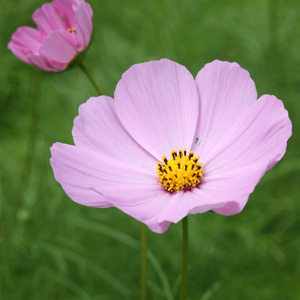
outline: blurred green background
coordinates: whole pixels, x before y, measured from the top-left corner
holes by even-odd
[[[206,63],[215,59],[235,61],[249,71],[257,86],[258,95],[273,94],[283,100],[293,122],[293,136],[289,141],[287,153],[280,163],[264,176],[241,214],[229,217],[209,213],[190,216],[190,247],[188,300],[207,300],[300,299],[300,141],[298,131],[300,127],[300,1],[224,0],[126,0],[91,0],[94,16],[94,38],[85,63],[107,95],[113,96],[114,89],[123,72],[136,63],[165,57],[183,64],[195,75]],[[34,26],[31,16],[35,9],[41,6],[43,1],[0,0],[0,169],[0,299],[7,300],[31,299],[84,300],[139,299],[140,274],[139,223],[116,209],[94,209],[78,205],[69,199],[55,180],[49,162],[51,145],[56,141],[72,143],[71,129],[80,104],[97,94],[83,72],[78,67],[59,74],[39,73],[35,68],[20,61],[6,48],[13,32],[20,26]],[[179,283],[181,268],[181,226],[177,223],[161,236],[148,231],[150,257],[148,274],[149,280],[149,299],[178,299]],[[27,147],[31,112],[37,78],[43,83],[40,93],[39,121],[33,129],[37,132],[33,163],[20,183],[20,179]]]

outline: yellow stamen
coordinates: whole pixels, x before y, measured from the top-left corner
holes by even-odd
[[[74,27],[72,28],[68,28],[67,31],[72,34],[75,35],[76,33],[76,28]]]
[[[164,154],[162,157],[163,161],[157,163],[157,173],[159,180],[159,184],[163,186],[167,191],[172,192],[177,192],[183,189],[188,190],[199,185],[199,184],[203,178],[203,174],[204,170],[202,167],[202,163],[198,162],[200,156],[194,157],[194,152],[190,151],[188,155],[186,149],[183,150],[179,149],[179,151],[175,150],[171,151],[171,158],[169,161]]]

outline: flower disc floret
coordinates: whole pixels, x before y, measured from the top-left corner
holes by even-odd
[[[188,156],[185,148],[183,152],[180,148],[179,151],[175,150],[172,151],[171,154],[172,159],[168,160],[165,155],[162,157],[163,161],[157,163],[157,173],[159,180],[159,184],[163,186],[167,191],[172,192],[177,192],[181,190],[188,190],[197,186],[198,186],[203,178],[203,174],[204,170],[202,167],[202,163],[198,162],[200,156],[194,157],[194,152],[190,151]]]

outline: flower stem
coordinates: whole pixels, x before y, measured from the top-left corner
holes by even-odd
[[[141,300],[146,300],[147,298],[147,228],[145,224],[141,223]]]
[[[103,96],[103,93],[100,88],[98,84],[96,82],[94,78],[91,74],[87,69],[83,63],[81,62],[79,65],[80,67],[89,79],[92,84],[95,88],[101,97],[102,94]]]
[[[182,233],[183,241],[182,239],[183,245],[183,250],[182,269],[182,278],[181,285],[180,300],[186,300],[187,288],[188,267],[188,216],[186,216],[182,221]]]

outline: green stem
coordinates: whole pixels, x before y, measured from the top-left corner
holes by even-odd
[[[183,241],[182,239],[183,245],[183,250],[182,269],[182,280],[181,285],[180,300],[186,300],[187,288],[188,268],[188,216],[186,216],[182,221],[182,225]]]
[[[145,224],[141,223],[141,300],[146,300],[147,298],[147,228]]]
[[[101,97],[102,94],[103,96],[103,93],[100,88],[98,84],[96,82],[94,78],[91,74],[87,69],[83,63],[81,62],[79,65],[80,67],[89,79],[92,84],[95,88]]]

